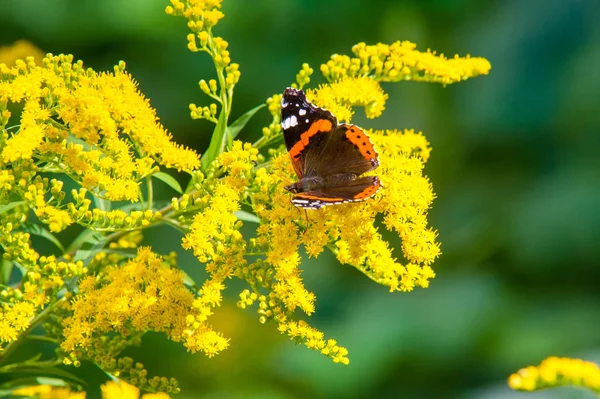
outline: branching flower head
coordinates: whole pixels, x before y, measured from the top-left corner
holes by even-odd
[[[274,322],[281,333],[339,363],[349,364],[348,350],[306,321],[316,310],[316,296],[303,284],[301,249],[314,258],[330,250],[342,264],[348,264],[391,291],[408,292],[428,285],[435,274],[431,265],[441,253],[436,231],[428,225],[427,214],[436,195],[423,170],[432,150],[424,135],[413,130],[374,130],[362,126],[379,155],[377,168],[366,173],[382,188],[364,202],[342,204],[305,212],[295,207],[285,187],[299,177],[282,145],[281,94],[277,93],[230,124],[234,89],[240,78],[239,64],[233,63],[227,41],[213,33],[223,16],[221,0],[171,0],[165,13],[186,18],[188,50],[209,55],[214,63],[216,76],[198,81],[199,88],[211,101],[206,105],[189,104],[191,116],[214,123],[210,144],[202,156],[175,143],[121,61],[111,73],[97,73],[69,55],[47,55],[40,63],[32,57],[0,65],[0,242],[4,264],[22,273],[7,277],[0,298],[0,364],[40,325],[51,342],[57,343],[55,363],[78,367],[84,359],[92,362],[116,380],[103,386],[103,398],[140,398],[140,390],[151,392],[141,398],[156,399],[180,391],[176,379],[149,375],[143,364],[121,354],[128,346],[139,345],[146,331],[158,332],[192,351],[214,357],[229,346],[229,340],[211,327],[210,318],[223,301],[228,279],[237,278],[247,283],[239,294],[239,308],[255,307],[260,323]],[[384,112],[388,96],[380,83],[409,80],[450,84],[488,73],[491,64],[483,58],[459,57],[447,58],[432,51],[420,52],[410,41],[376,45],[356,44],[352,56],[334,55],[320,69],[328,83],[310,88],[313,69],[304,63],[293,86],[305,90],[309,101],[332,112],[339,122],[352,123],[355,107],[362,107],[367,118],[377,118]],[[143,229],[163,223],[184,233],[182,244],[204,265],[208,277],[198,285],[177,266],[175,254],[161,255],[142,245]],[[262,130],[262,137],[253,144],[238,140],[246,122],[266,105],[272,120]],[[76,389],[41,385],[11,392],[23,395],[84,398]],[[155,177],[181,194],[157,207],[152,186]],[[44,238],[56,247],[57,255],[40,254],[32,245],[32,234]],[[78,225],[82,231],[70,244],[64,246],[55,234]],[[168,169],[183,171],[191,177],[185,189],[163,170]],[[395,248],[383,238],[390,232],[398,236],[402,248]]]
[[[596,393],[600,393],[600,367],[595,363],[578,359],[569,358],[549,357],[536,366],[530,366],[522,369],[511,375],[508,380],[508,384],[512,389],[524,391],[535,391],[547,388],[572,385],[586,388]]]
[[[430,266],[441,253],[436,231],[427,225],[427,213],[435,196],[423,169],[431,151],[429,144],[422,134],[413,130],[369,131],[370,135],[380,155],[380,166],[375,172],[385,186],[373,199],[363,203],[320,208],[318,217],[306,217],[292,204],[284,186],[295,179],[288,154],[280,150],[271,150],[268,166],[252,168],[251,157],[243,155],[241,143],[235,143],[231,150],[223,153],[209,169],[222,177],[219,184],[195,186],[205,195],[197,194],[194,200],[204,210],[196,216],[184,241],[184,247],[191,248],[212,274],[217,273],[220,282],[226,276],[237,276],[247,281],[251,289],[242,291],[238,305],[245,308],[257,303],[260,322],[277,321],[280,331],[294,340],[320,352],[337,362],[348,363],[347,350],[302,320],[298,320],[297,309],[309,316],[315,311],[315,295],[303,285],[299,251],[302,245],[309,256],[318,256],[326,249],[331,250],[341,263],[352,265],[376,282],[388,286],[391,291],[410,291],[417,287],[427,287],[435,274]],[[489,71],[485,60],[456,57],[450,60],[427,53],[418,53],[409,42],[371,46],[360,44],[353,49],[358,58],[336,56],[321,68],[330,82],[306,93],[315,104],[327,108],[342,121],[351,122],[354,106],[363,107],[368,118],[375,118],[383,113],[387,97],[378,82],[409,79],[450,83]],[[257,236],[246,245],[238,231],[243,222],[234,217],[245,204],[258,218]],[[267,103],[274,122],[264,129],[265,137],[254,145],[259,148],[281,137],[279,122],[279,96],[275,94]],[[401,240],[403,259],[398,260],[380,232],[382,228],[395,232]],[[221,165],[224,159],[246,159],[243,178],[236,177],[239,173]],[[299,87],[309,84],[313,70],[306,63],[297,77]],[[250,261],[243,255],[247,250],[255,259]],[[375,223],[382,214],[382,226]],[[398,79],[398,70],[407,75]],[[231,259],[238,259],[223,267]]]
[[[4,130],[0,140],[0,165],[35,159],[46,162],[46,169],[58,168],[69,175],[87,189],[112,200],[126,200],[137,201],[139,197],[139,180],[153,173],[158,165],[188,171],[200,166],[197,154],[172,142],[171,137],[159,123],[154,111],[137,89],[137,85],[124,70],[124,62],[115,68],[114,73],[97,73],[90,69],[84,69],[81,61],[73,63],[70,56],[48,56],[43,61],[43,66],[37,66],[31,57],[26,62],[20,61],[12,69],[0,64],[0,111],[4,117],[0,121],[0,129],[9,123],[10,113],[6,108],[10,102],[23,103],[24,107],[17,130]]]

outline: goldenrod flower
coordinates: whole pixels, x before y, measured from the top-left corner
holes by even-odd
[[[86,399],[86,393],[73,391],[67,387],[57,387],[49,385],[38,385],[13,390],[12,394],[18,397],[28,397],[40,399]],[[101,386],[102,395],[102,399],[170,399],[169,395],[165,393],[148,393],[140,396],[140,390],[134,386],[130,385],[123,381],[110,381]]]
[[[19,333],[27,329],[31,320],[35,314],[36,308],[32,303],[24,301],[20,301],[12,305],[5,303],[3,303],[0,309],[0,343],[9,342],[16,340]]]
[[[205,105],[189,104],[191,117],[206,119],[215,124],[210,144],[203,157],[175,143],[121,61],[111,73],[98,73],[67,55],[47,55],[39,64],[33,56],[0,65],[0,245],[9,268],[17,263],[22,274],[19,282],[2,288],[0,314],[0,361],[5,360],[34,328],[43,324],[47,336],[58,345],[56,362],[77,367],[88,359],[116,379],[102,386],[103,398],[140,398],[140,391],[178,393],[177,380],[159,376],[149,377],[144,365],[121,355],[126,347],[139,344],[146,331],[162,332],[173,341],[182,343],[188,351],[214,356],[229,346],[229,341],[210,325],[210,318],[221,304],[228,279],[235,277],[248,283],[239,294],[239,308],[255,306],[259,323],[274,322],[281,334],[342,364],[349,364],[348,350],[306,321],[315,311],[316,296],[304,286],[300,250],[314,258],[329,249],[341,263],[351,265],[391,291],[407,291],[428,286],[435,274],[431,266],[440,253],[436,230],[428,225],[427,214],[436,195],[423,170],[432,150],[424,135],[413,130],[371,130],[364,126],[379,154],[380,165],[375,171],[384,185],[371,200],[303,212],[294,206],[284,188],[295,177],[288,154],[280,148],[258,151],[281,140],[280,93],[265,100],[271,120],[256,144],[234,140],[250,118],[266,104],[255,107],[230,124],[234,88],[241,76],[238,64],[232,62],[228,41],[212,33],[223,16],[221,0],[171,0],[165,13],[186,19],[188,50],[209,55],[216,69],[215,79],[200,79],[197,86],[211,100]],[[411,42],[397,42],[390,45],[358,43],[353,49],[354,56],[334,55],[321,69],[328,83],[308,89],[314,69],[303,63],[294,85],[305,89],[312,102],[333,112],[340,122],[351,122],[355,107],[363,107],[367,118],[377,118],[385,111],[387,96],[380,83],[410,80],[449,84],[490,72],[490,63],[482,58],[446,58],[431,51],[419,52]],[[160,255],[141,245],[145,228],[161,223],[168,224],[185,233],[182,244],[203,263],[209,278],[196,284],[178,268],[175,254]],[[85,394],[66,387],[41,386],[18,389],[12,393],[42,397],[84,398]],[[153,195],[152,179],[159,179],[181,194],[158,207]],[[32,234],[51,241],[60,251],[56,256],[43,256],[32,246]],[[76,225],[85,229],[75,240],[64,246],[54,234]],[[192,176],[185,190],[163,170],[172,168]],[[398,235],[402,258],[393,256],[397,251],[384,238],[384,230]],[[244,223],[257,228],[250,240],[241,233]],[[152,393],[141,396],[146,399],[169,398],[165,393]],[[116,201],[129,201],[122,208]]]
[[[86,399],[86,393],[73,391],[67,387],[59,387],[43,384],[45,385],[40,385],[21,388],[12,391],[11,393],[17,397],[23,397],[41,399]]]
[[[9,66],[13,66],[16,61],[32,56],[35,62],[40,62],[44,56],[44,53],[38,48],[30,42],[26,40],[16,40],[13,44],[6,46],[0,47],[0,63],[3,63]]]
[[[484,58],[467,56],[462,58],[457,55],[451,58],[447,58],[430,50],[423,52],[416,50],[416,45],[408,41],[398,41],[390,45],[383,44],[369,45],[359,43],[352,48],[355,57],[336,54],[325,64],[321,65],[321,70],[324,76],[331,82],[338,81],[346,77],[369,77],[377,81],[395,82],[408,80],[449,84],[458,82],[481,75],[487,75],[492,65]]]
[[[600,394],[600,368],[597,364],[579,359],[553,357],[549,357],[536,366],[529,366],[518,371],[510,376],[508,380],[508,384],[512,389],[526,391],[534,391],[546,388],[569,385],[580,386],[588,389],[596,393]]]
[[[339,81],[327,85],[323,85],[316,91],[308,91],[307,95],[309,99],[320,106],[329,110],[341,121],[348,122],[352,119],[353,114],[352,107],[356,106],[360,106],[364,107],[365,113],[368,118],[375,118],[380,116],[384,110],[386,101],[388,96],[383,91],[378,82],[372,79],[366,77],[362,78],[351,78],[345,77]]]
[[[99,277],[89,276],[81,281],[78,294],[72,298],[72,316],[63,320],[64,340],[61,345],[62,349],[68,353],[75,354],[77,350],[86,350],[105,333],[116,332],[127,335],[131,333],[148,331],[165,332],[169,338],[177,342],[183,341],[190,351],[202,351],[211,356],[227,347],[227,341],[219,334],[214,332],[202,317],[207,305],[199,307],[194,300],[194,296],[183,284],[183,274],[178,270],[166,267],[161,259],[147,248],[141,248],[136,258],[122,266],[109,267]]]
[[[80,182],[84,187],[111,200],[139,200],[139,180],[153,172],[153,163],[180,170],[191,171],[199,166],[199,159],[196,153],[173,143],[170,135],[159,123],[154,111],[137,89],[137,84],[124,70],[124,62],[115,68],[115,73],[97,73],[89,69],[84,69],[81,62],[73,63],[70,56],[48,56],[43,61],[44,66],[37,66],[32,59],[18,62],[12,69],[0,63],[0,109],[9,102],[25,102],[18,131],[10,130],[3,146],[0,159],[2,164],[33,158],[47,162],[49,170],[54,165]],[[0,127],[5,127],[9,120],[5,118]],[[72,139],[78,140],[83,144],[75,144]]]

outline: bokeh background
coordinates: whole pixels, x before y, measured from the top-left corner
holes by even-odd
[[[141,347],[126,352],[144,363],[152,374],[178,377],[183,392],[178,398],[450,398],[473,399],[524,398],[590,398],[595,396],[572,387],[529,394],[511,392],[505,384],[508,374],[553,354],[600,361],[600,156],[600,2],[596,0],[414,0],[410,1],[328,0],[224,0],[225,18],[214,31],[229,41],[233,61],[241,65],[242,76],[234,98],[233,119],[289,85],[304,61],[316,69],[334,53],[349,54],[352,44],[409,40],[446,54],[485,56],[492,63],[491,75],[450,86],[408,82],[383,85],[389,96],[386,113],[378,120],[366,120],[360,110],[355,122],[369,128],[413,128],[423,131],[434,149],[426,171],[438,196],[430,213],[430,224],[439,230],[443,254],[434,265],[437,275],[428,289],[392,294],[327,254],[305,262],[306,285],[317,294],[317,311],[311,321],[350,350],[351,364],[346,368],[279,335],[274,325],[260,325],[254,313],[234,307],[240,285],[233,281],[228,290],[229,300],[214,318],[216,328],[232,339],[230,349],[213,359],[185,353],[183,347],[158,334],[147,334]],[[209,57],[187,52],[185,20],[164,15],[165,1],[0,0],[0,46],[25,38],[46,52],[70,53],[96,70],[107,70],[123,59],[167,127],[179,141],[202,152],[207,147],[212,125],[189,119],[188,103],[208,104],[196,82],[214,77]],[[146,241],[161,253],[177,249],[182,267],[199,280],[203,275],[200,264],[180,247],[180,236],[168,229],[149,230]],[[90,383],[88,398],[100,397],[97,386],[107,377],[91,364],[85,364],[75,373]],[[269,119],[266,111],[253,120],[241,138],[253,142]],[[174,194],[166,190],[160,194],[167,198]],[[313,84],[322,82],[317,71]]]

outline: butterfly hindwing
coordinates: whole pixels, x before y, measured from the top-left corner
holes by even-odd
[[[356,202],[365,200],[373,196],[381,187],[381,182],[377,176],[366,176],[354,180],[342,186],[322,188],[317,191],[310,191],[296,194],[292,201],[298,207],[313,209],[318,209],[323,206],[343,203],[348,202]]]

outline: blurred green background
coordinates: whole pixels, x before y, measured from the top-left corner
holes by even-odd
[[[229,41],[233,61],[241,64],[242,78],[235,90],[233,119],[289,85],[304,61],[316,69],[334,53],[349,54],[352,44],[411,40],[422,50],[429,48],[448,54],[485,56],[492,63],[491,75],[450,86],[409,82],[384,85],[390,97],[383,117],[370,121],[359,111],[355,122],[367,128],[413,128],[423,131],[434,149],[426,171],[438,196],[430,213],[430,224],[438,229],[443,253],[434,265],[437,276],[428,289],[393,294],[327,254],[305,262],[306,285],[317,294],[317,311],[311,321],[350,350],[351,364],[346,368],[277,334],[276,325],[260,325],[254,313],[234,308],[240,284],[234,281],[228,290],[229,300],[214,318],[216,328],[232,339],[230,349],[213,359],[191,354],[158,334],[146,335],[143,346],[126,352],[145,363],[151,374],[174,376],[180,380],[183,398],[450,398],[473,399],[524,398],[594,398],[587,392],[569,388],[526,394],[511,392],[506,385],[508,374],[553,354],[600,361],[600,298],[598,294],[600,245],[600,6],[599,0],[508,0],[504,1],[444,0],[383,1],[362,0],[316,1],[224,0],[225,17],[214,31]],[[46,52],[69,53],[97,70],[107,70],[123,59],[165,124],[178,141],[203,152],[207,145],[212,125],[189,119],[188,103],[208,104],[197,86],[198,79],[214,77],[209,57],[187,52],[185,20],[164,15],[165,0],[95,1],[56,0],[0,0],[0,46],[24,37]],[[163,254],[177,248],[182,267],[199,280],[202,276],[201,265],[180,247],[180,236],[167,229],[149,230],[146,241]],[[89,399],[99,397],[98,385],[107,378],[96,368],[88,363],[75,372],[90,383]],[[269,119],[266,111],[253,120],[242,138],[253,142]],[[312,84],[321,83],[318,72]],[[174,194],[164,190],[164,199]]]

